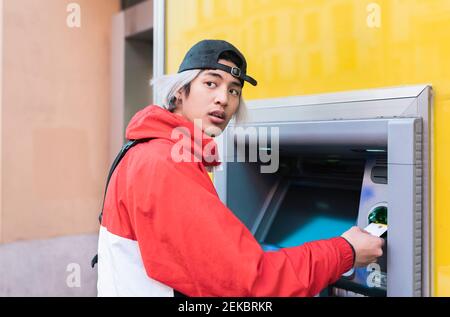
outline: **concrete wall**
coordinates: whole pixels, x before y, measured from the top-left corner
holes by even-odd
[[[120,0],[44,0],[4,0],[0,14],[3,20],[1,73],[2,77],[1,119],[0,224],[0,267],[0,295],[58,295],[79,294],[57,286],[56,280],[65,280],[67,264],[72,262],[87,263],[96,247],[96,240],[89,235],[98,232],[97,216],[100,211],[106,174],[110,163],[108,155],[109,134],[111,32],[112,16],[120,10]],[[41,272],[53,289],[33,289],[22,279],[16,284],[13,277],[26,276],[34,272]],[[67,24],[67,17],[71,14],[67,10],[68,3],[76,3],[80,6],[81,28],[70,28]],[[46,268],[55,268],[44,275]],[[37,284],[41,285],[43,281],[36,277]],[[91,290],[82,294],[93,294]],[[92,281],[84,284],[92,286]]]
[[[89,235],[69,236],[43,240],[33,240],[9,243],[0,245],[0,296],[96,296],[97,270],[90,267],[89,261],[96,252],[98,236],[94,234]]]

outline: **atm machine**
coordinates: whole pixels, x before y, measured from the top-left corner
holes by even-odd
[[[430,147],[432,90],[429,85],[411,86],[299,97],[292,97],[254,101],[248,105],[248,120],[241,124],[231,123],[218,141],[223,164],[214,174],[214,182],[220,198],[246,225],[264,249],[268,251],[302,244],[306,242],[338,236],[355,224],[363,229],[371,222],[388,224],[388,230],[383,237],[386,241],[384,254],[376,263],[346,272],[337,282],[321,292],[320,296],[428,296],[430,287],[429,266],[430,252],[429,243],[431,175]]]

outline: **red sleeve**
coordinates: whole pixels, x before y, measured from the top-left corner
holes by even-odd
[[[219,199],[206,173],[202,172],[197,163],[175,163],[167,159],[158,159],[144,167],[136,169],[128,193],[129,198],[133,203],[130,215],[146,271],[149,276],[189,296],[314,296],[329,284],[335,281],[353,265],[353,253],[349,244],[342,237],[308,243],[297,247],[282,249],[276,252],[263,252],[260,246],[251,233]]]

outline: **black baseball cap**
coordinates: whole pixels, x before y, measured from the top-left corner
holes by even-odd
[[[188,70],[197,69],[219,69],[229,73],[240,80],[241,82],[246,81],[255,86],[257,85],[257,81],[246,74],[247,64],[245,58],[237,48],[228,42],[221,40],[202,40],[193,46],[186,54],[179,68],[178,73]],[[238,58],[240,62],[236,67],[232,67],[218,63],[221,55],[226,52],[230,52]]]

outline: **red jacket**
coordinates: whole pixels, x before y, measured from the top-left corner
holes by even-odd
[[[335,281],[353,266],[353,251],[348,242],[341,237],[313,242],[296,247],[281,249],[275,252],[264,252],[249,230],[220,200],[204,166],[219,164],[212,150],[213,162],[201,152],[202,146],[215,147],[214,140],[202,133],[202,145],[184,141],[183,148],[198,159],[193,162],[175,162],[170,155],[178,141],[171,138],[172,129],[182,127],[194,137],[194,124],[157,106],[148,106],[133,117],[126,131],[127,139],[156,138],[148,142],[139,144],[128,152],[114,172],[107,191],[99,240],[99,272],[98,287],[99,295],[173,296],[174,289],[188,296],[314,296],[329,284]]]

